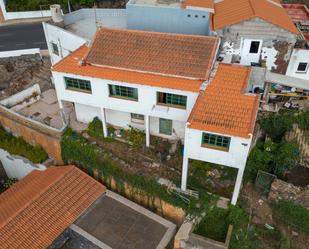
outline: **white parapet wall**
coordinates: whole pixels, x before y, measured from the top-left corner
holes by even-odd
[[[0,101],[0,104],[5,106],[9,108],[13,106],[15,106],[22,103],[23,102],[27,99],[34,95],[40,95],[41,93],[40,87],[39,84],[36,84],[34,85],[7,98]],[[29,101],[28,100],[27,105],[29,105]]]
[[[50,17],[51,15],[51,11],[49,10],[31,11],[25,11],[7,12],[6,9],[5,2],[4,0],[0,0],[0,7],[2,11],[3,15],[5,19],[6,20],[25,19],[37,18]]]
[[[17,57],[23,55],[27,55],[40,54],[40,49],[38,48],[31,48],[33,49],[28,49],[16,50],[6,51],[0,52],[0,58],[15,57]]]
[[[22,157],[9,154],[8,152],[2,149],[0,149],[0,160],[8,177],[11,178],[15,178],[19,180],[23,178],[34,170],[38,170],[42,171],[46,169],[46,166],[39,164],[33,164],[29,161],[26,159]]]

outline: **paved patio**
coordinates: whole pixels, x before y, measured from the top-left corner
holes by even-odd
[[[90,237],[94,237],[101,242],[113,249],[146,249],[164,248],[170,240],[175,230],[175,225],[159,216],[128,200],[112,192],[107,192],[107,194],[100,197],[74,224],[84,231],[83,234]]]

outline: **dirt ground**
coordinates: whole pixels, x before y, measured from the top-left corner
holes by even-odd
[[[279,230],[283,236],[289,238],[295,248],[300,249],[308,249],[309,241],[309,237],[304,234],[298,233],[294,231],[289,227],[287,227],[274,218],[273,211],[267,198],[263,196],[255,190],[254,186],[250,184],[243,187],[241,195],[241,199],[242,198],[247,201],[248,205],[248,211],[251,216],[251,224],[255,225],[259,230],[266,230],[265,224],[268,224],[279,229]],[[274,249],[278,248],[278,241],[276,237],[268,238],[260,237],[260,241],[261,241],[264,249]]]

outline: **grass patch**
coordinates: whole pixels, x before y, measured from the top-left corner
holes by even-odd
[[[225,242],[226,237],[228,229],[229,223],[227,218],[228,218],[229,211],[221,208],[214,207],[214,208],[207,210],[205,216],[200,223],[199,223],[194,232],[195,233],[204,237],[212,239],[217,241],[224,242]]]
[[[40,163],[46,160],[48,157],[47,153],[39,146],[33,146],[27,143],[23,138],[14,136],[10,133],[5,131],[3,127],[0,126],[0,148],[1,148],[7,151],[11,154],[22,156],[34,163]]]
[[[309,211],[305,208],[291,201],[281,200],[272,204],[272,208],[274,209],[274,214],[277,219],[284,224],[288,226],[290,226],[294,229],[299,232],[302,232],[308,235],[309,233]]]

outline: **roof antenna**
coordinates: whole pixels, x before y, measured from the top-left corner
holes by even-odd
[[[95,23],[97,29],[98,27],[97,15],[96,8],[97,10],[96,2],[94,4],[94,9],[95,19]]]

